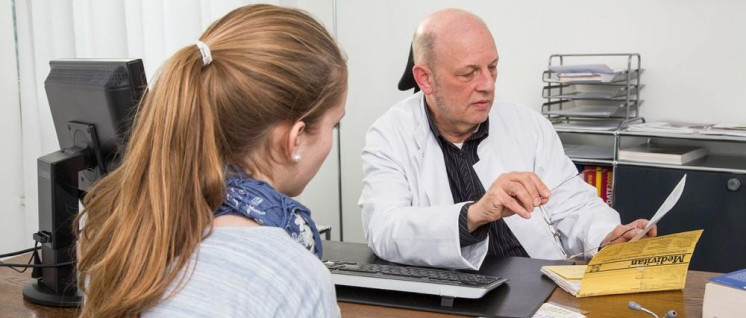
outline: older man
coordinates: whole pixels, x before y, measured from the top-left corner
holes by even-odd
[[[627,225],[620,225],[619,214],[596,197],[594,189],[575,176],[578,170],[564,154],[561,143],[551,124],[539,114],[524,107],[494,99],[498,54],[493,37],[483,21],[467,11],[448,9],[430,14],[419,26],[413,40],[414,66],[411,71],[421,91],[395,105],[373,124],[366,136],[366,144],[363,151],[364,185],[360,200],[367,243],[379,257],[396,262],[450,268],[478,269],[487,254],[559,259],[576,254],[590,256],[602,245],[629,240],[648,223],[641,219]]]

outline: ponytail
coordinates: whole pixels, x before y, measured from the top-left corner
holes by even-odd
[[[86,304],[80,317],[109,317],[134,316],[142,309],[154,305],[179,272],[167,268],[184,268],[212,220],[211,211],[222,202],[223,172],[215,139],[213,110],[206,106],[200,82],[202,65],[201,57],[194,46],[182,49],[167,62],[152,89],[142,103],[122,165],[97,184],[85,198],[83,215],[87,215],[88,220],[80,235],[82,255],[79,264],[81,276],[87,278],[87,284],[80,285],[86,294]]]

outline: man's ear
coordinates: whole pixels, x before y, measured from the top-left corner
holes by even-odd
[[[299,121],[291,126],[288,136],[287,143],[287,148],[289,152],[287,155],[289,155],[289,159],[293,160],[297,155],[300,155],[301,147],[306,137],[305,129],[306,125],[303,121]]]
[[[430,69],[426,66],[422,64],[416,64],[413,66],[412,73],[414,78],[421,91],[426,95],[431,95],[433,91],[432,78],[432,73]]]

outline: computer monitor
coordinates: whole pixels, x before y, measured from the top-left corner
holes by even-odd
[[[77,287],[75,264],[76,255],[72,223],[79,211],[79,201],[88,190],[117,164],[119,155],[126,142],[136,108],[147,86],[143,65],[141,59],[67,59],[50,61],[50,72],[45,81],[45,88],[59,144],[60,150],[41,157],[37,161],[38,175],[39,231],[32,236],[41,246],[42,262],[45,266],[33,276],[37,279],[25,287],[23,293],[25,299],[35,303],[52,306],[71,307],[80,306],[81,300]]]

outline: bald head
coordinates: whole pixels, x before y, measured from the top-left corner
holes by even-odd
[[[432,13],[425,18],[419,25],[413,39],[413,49],[414,63],[418,64],[422,63],[428,65],[435,63],[438,47],[444,45],[450,45],[452,41],[457,40],[470,32],[486,32],[491,39],[492,37],[485,23],[477,16],[469,12],[459,9],[443,9]]]

